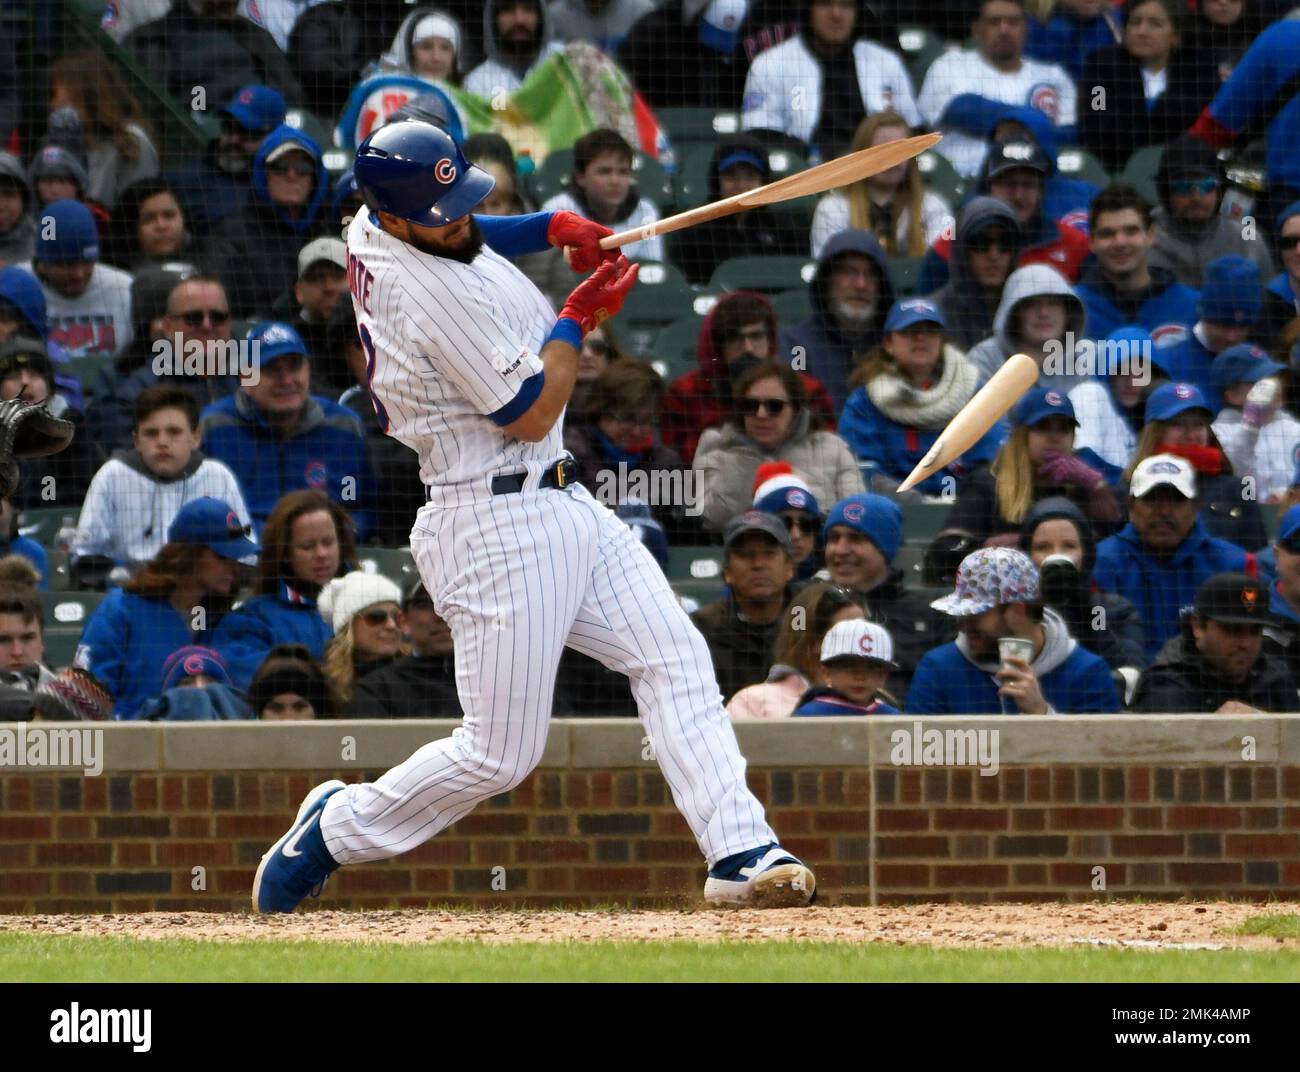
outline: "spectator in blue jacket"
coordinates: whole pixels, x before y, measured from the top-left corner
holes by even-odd
[[[1088,216],[1092,250],[1097,262],[1086,268],[1075,289],[1085,308],[1089,337],[1101,340],[1122,326],[1139,326],[1150,332],[1156,349],[1162,350],[1187,338],[1197,320],[1197,291],[1177,282],[1172,272],[1149,263],[1156,238],[1151,207],[1135,188],[1119,183],[1106,188],[1093,202]]]
[[[1196,472],[1190,462],[1174,454],[1157,454],[1143,460],[1134,471],[1129,492],[1129,524],[1118,533],[1099,543],[1094,578],[1103,591],[1123,594],[1136,605],[1146,629],[1146,657],[1153,660],[1167,640],[1177,634],[1182,609],[1193,602],[1199,586],[1212,575],[1222,572],[1258,573],[1254,555],[1235,544],[1210,536],[1200,517]]]
[[[316,600],[322,587],[357,560],[352,521],[341,507],[319,490],[300,490],[287,493],[275,507],[262,533],[262,549],[253,596],[222,619],[212,643],[225,659],[235,686],[247,690],[270,651],[278,644],[292,643],[304,645],[314,659],[322,660],[334,631],[318,611]]]
[[[1034,18],[1028,19],[1028,35],[1025,51],[1027,57],[1046,63],[1059,64],[1079,85],[1087,57],[1095,50],[1120,44],[1123,39],[1123,8],[1112,6],[1109,0],[1060,0],[1045,20]],[[1086,98],[1087,88],[1085,83],[1082,88]]]
[[[77,410],[84,411],[86,406],[85,395],[79,379],[70,369],[67,352],[58,342],[51,340],[46,298],[40,282],[28,271],[15,265],[0,269],[0,342],[14,335],[34,336],[46,343],[51,361],[54,365],[56,390]]]
[[[935,303],[921,297],[898,300],[889,311],[881,344],[869,351],[849,382],[855,388],[844,407],[838,430],[861,464],[869,490],[889,495],[926,455],[950,420],[972,398],[980,383],[980,372],[963,353],[947,341],[945,316]],[[991,463],[1008,431],[1000,420],[965,454],[918,485],[917,492],[928,495],[953,494],[977,466]]]
[[[39,575],[38,589],[44,591],[49,589],[49,573],[48,554],[39,542],[21,534],[17,522],[18,512],[10,499],[0,499],[0,557],[11,555],[18,555],[30,562]]]
[[[919,665],[906,701],[908,714],[1028,714],[1115,713],[1122,707],[1107,664],[1072,638],[1062,619],[1042,602],[1038,570],[1024,552],[1011,548],[982,548],[966,556],[958,569],[954,593],[936,600],[933,607],[957,620],[958,639],[928,652]],[[1012,637],[1027,642],[1026,658],[1002,653],[1003,641]]]
[[[166,661],[180,648],[208,642],[219,615],[227,609],[238,585],[240,560],[256,554],[259,550],[229,504],[207,497],[191,501],[178,512],[168,531],[168,543],[125,588],[112,590],[87,622],[73,665],[94,674],[113,697],[115,719],[135,719],[147,700],[161,694]]]
[[[248,336],[256,372],[234,394],[203,409],[201,435],[208,456],[224,462],[237,475],[248,509],[260,529],[286,492],[307,488],[323,490],[332,501],[343,504],[355,521],[359,540],[366,540],[373,530],[373,477],[361,423],[352,411],[325,397],[310,393],[310,356],[301,337],[293,327],[283,322],[264,322],[254,326]]]
[[[1228,348],[1253,339],[1263,306],[1263,286],[1259,267],[1251,261],[1238,255],[1226,255],[1209,262],[1197,306],[1198,318],[1187,337],[1177,344],[1162,350],[1161,361],[1171,379],[1191,383],[1198,387],[1216,415],[1223,406],[1222,391],[1212,372],[1212,366],[1217,355]]]

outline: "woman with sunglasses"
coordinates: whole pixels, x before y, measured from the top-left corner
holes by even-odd
[[[1291,346],[1283,332],[1300,316],[1300,200],[1287,205],[1277,220],[1275,246],[1283,269],[1265,286],[1263,310],[1259,330],[1259,344],[1268,346],[1279,360],[1290,363]]]
[[[1122,476],[1125,483],[1131,480],[1133,471],[1140,462],[1155,454],[1174,454],[1187,460],[1196,470],[1198,499],[1201,517],[1210,535],[1234,543],[1248,551],[1257,552],[1267,547],[1268,539],[1258,496],[1245,494],[1241,476],[1237,474],[1213,431],[1214,415],[1199,387],[1186,383],[1164,383],[1147,397],[1144,424],[1129,465]]]
[[[322,588],[356,559],[353,523],[343,508],[318,489],[289,492],[277,503],[262,532],[263,549],[252,596],[220,622],[212,643],[227,661],[234,684],[241,689],[247,689],[264,660],[277,644],[295,643],[303,645],[314,659],[322,659],[334,632],[318,610],[317,601]]]
[[[838,622],[865,619],[864,599],[861,595],[827,581],[815,581],[802,589],[791,601],[784,616],[774,649],[774,662],[765,682],[740,689],[726,706],[732,721],[744,718],[770,719],[790,717],[806,691],[815,685],[826,683],[820,656],[821,645],[826,633]]]
[[[947,341],[945,318],[936,305],[925,299],[914,298],[897,301],[888,313],[882,344],[869,351],[849,380],[855,387],[841,418],[839,431],[857,457],[871,490],[890,495],[926,454],[951,419],[963,408],[978,388],[981,374],[962,352]],[[919,495],[952,494],[976,466],[991,462],[1007,431],[1000,421],[964,455],[917,486]]]
[[[947,528],[963,530],[991,546],[1016,546],[1022,526],[1035,503],[1050,496],[1063,496],[1078,507],[1099,537],[1107,535],[1122,521],[1121,505],[1103,473],[1073,451],[1077,422],[1069,397],[1058,391],[1035,387],[1026,393],[1012,411],[1013,429],[990,468],[977,472],[959,496],[945,523]]]
[[[396,584],[382,575],[355,571],[329,582],[319,596],[320,612],[332,627],[334,635],[327,648],[323,662],[325,672],[334,687],[340,704],[345,705],[351,700],[357,684],[366,674],[410,653],[410,645],[404,634],[405,622],[400,606],[401,592]]]
[[[847,443],[834,432],[812,430],[812,418],[803,381],[787,362],[766,360],[749,368],[734,385],[733,417],[721,428],[708,428],[701,437],[692,465],[698,475],[699,508],[706,528],[720,532],[729,520],[752,506],[756,476],[763,463],[784,461],[805,480],[815,499],[831,503],[864,490],[862,473]]]

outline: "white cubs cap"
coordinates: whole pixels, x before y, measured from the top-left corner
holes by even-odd
[[[842,658],[859,658],[873,661],[893,669],[899,669],[893,659],[894,647],[891,635],[884,627],[876,623],[863,620],[851,620],[837,623],[826,634],[821,647],[821,662],[825,663]]]
[[[1141,499],[1159,486],[1166,485],[1173,487],[1187,499],[1195,499],[1197,495],[1195,471],[1191,463],[1181,457],[1170,454],[1157,454],[1143,460],[1135,469],[1130,484],[1130,496]]]
[[[346,271],[347,267],[346,244],[339,239],[331,237],[320,237],[306,244],[298,253],[298,279],[303,279],[312,266],[321,262],[331,263]]]

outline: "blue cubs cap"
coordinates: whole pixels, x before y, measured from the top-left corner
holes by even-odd
[[[177,513],[168,530],[168,542],[198,544],[225,558],[239,559],[255,555],[260,551],[258,544],[249,538],[249,528],[243,525],[235,511],[224,501],[211,497],[200,497],[185,504]]]
[[[1213,416],[1213,412],[1201,391],[1194,385],[1183,382],[1163,384],[1150,393],[1146,402],[1144,418],[1146,421],[1157,420],[1169,420],[1190,409],[1200,408]]]
[[[293,326],[283,322],[266,321],[255,324],[246,337],[252,348],[255,366],[260,368],[286,355],[300,354],[310,358],[309,349],[301,336]]]
[[[719,173],[723,173],[732,167],[741,164],[747,164],[753,167],[763,175],[769,174],[770,168],[768,162],[762,158],[756,153],[747,149],[739,149],[729,153],[720,160],[717,169]]]
[[[1295,216],[1300,215],[1300,199],[1290,203],[1277,218],[1276,225],[1279,234],[1287,221]]]
[[[269,86],[253,85],[239,89],[230,102],[221,108],[221,112],[230,116],[244,129],[253,133],[268,132],[284,123],[287,112],[285,97],[277,90]]]
[[[231,685],[227,664],[222,656],[212,648],[198,645],[190,645],[177,649],[164,663],[162,691],[178,687],[185,678],[201,676],[206,676],[226,685]]]
[[[1028,391],[1017,404],[1013,412],[1014,423],[1031,427],[1050,417],[1063,416],[1078,424],[1074,408],[1068,397],[1062,392],[1053,388],[1035,387]]]
[[[1198,312],[1201,319],[1220,324],[1239,326],[1254,324],[1259,318],[1263,305],[1261,276],[1258,266],[1247,258],[1237,255],[1225,255],[1212,260],[1207,267],[1198,305]]]
[[[90,209],[84,203],[69,199],[53,201],[43,209],[37,222],[37,233],[33,262],[60,263],[95,262],[101,257],[98,230]]]
[[[1272,359],[1268,352],[1252,344],[1244,343],[1228,347],[1219,353],[1212,363],[1211,369],[1215,384],[1222,387],[1245,382],[1252,383],[1284,370],[1284,366]]]
[[[1150,332],[1144,328],[1136,325],[1125,325],[1114,330],[1106,336],[1105,341],[1110,346],[1105,355],[1126,359],[1130,364],[1137,358],[1149,360],[1156,369],[1167,375],[1167,370],[1163,364]]]
[[[837,525],[844,525],[864,535],[876,545],[887,562],[891,564],[898,551],[902,541],[903,519],[902,511],[896,502],[883,496],[871,493],[860,493],[848,497],[835,504],[827,516],[822,529],[823,540],[827,539],[831,529]]]
[[[884,327],[884,332],[897,332],[922,322],[933,323],[946,330],[946,323],[942,311],[932,302],[923,298],[908,298],[896,302],[890,309]]]
[[[1282,518],[1276,542],[1284,545],[1297,542],[1296,538],[1300,535],[1300,504],[1290,508]],[[1300,547],[1288,547],[1285,549],[1300,553]]]

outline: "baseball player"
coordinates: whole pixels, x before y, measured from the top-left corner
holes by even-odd
[[[814,896],[811,870],[779,846],[761,805],[745,785],[745,765],[722,701],[706,643],[680,607],[658,565],[630,529],[574,480],[574,462],[562,450],[562,417],[575,381],[577,353],[585,333],[619,310],[638,269],[598,246],[608,229],[565,211],[496,218],[469,214],[495,186],[491,175],[469,164],[453,138],[434,124],[409,120],[380,128],[357,149],[355,175],[369,209],[352,221],[347,234],[349,280],[376,413],[386,432],[418,452],[428,500],[415,519],[410,545],[425,587],[452,632],[463,723],[450,738],[428,744],[372,784],[325,782],[309,792],[289,830],[268,851],[257,870],[251,899],[257,912],[290,912],[340,866],[399,855],[426,841],[492,796],[518,785],[540,761],[546,741],[558,663],[566,645],[627,675],[662,772],[710,867],[703,894],[709,903],[803,905]],[[571,246],[574,269],[594,272],[572,292],[557,319],[541,292],[505,258],[553,246]]]

